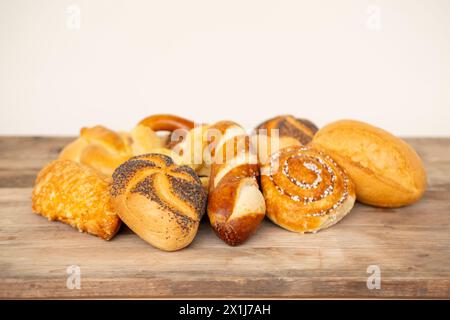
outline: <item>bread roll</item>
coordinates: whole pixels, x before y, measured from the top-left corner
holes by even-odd
[[[311,144],[313,146],[327,151],[348,173],[355,184],[357,199],[362,202],[371,205],[382,207],[400,207],[413,203],[422,197],[426,189],[427,181],[425,170],[421,159],[411,146],[404,141],[383,130],[362,122],[349,120],[343,120],[329,124],[317,132]]]
[[[355,194],[353,184],[344,171],[327,155],[317,150],[308,147],[292,146],[280,150],[272,155],[270,159],[261,169],[261,182],[267,209],[267,216],[275,223],[288,230],[301,233],[310,232],[315,232],[333,225],[342,219],[353,207],[355,200]]]
[[[65,147],[59,155],[60,159],[70,160],[87,165],[97,170],[106,176],[110,177],[116,168],[131,157],[148,153],[154,153],[156,149],[160,149],[166,147],[168,136],[159,135],[157,131],[174,131],[178,129],[183,129],[188,130],[194,127],[194,122],[177,116],[165,114],[157,114],[146,118],[142,120],[129,132],[116,132],[100,125],[89,128],[82,128],[80,132],[80,137]]]
[[[207,144],[207,135],[209,127],[208,125],[200,125],[184,132],[184,134],[178,137],[177,135],[172,136],[169,146],[174,153],[177,154],[182,164],[187,165],[194,169],[199,175],[202,171],[204,175],[209,175],[209,169],[205,169],[205,161],[204,157],[209,155],[205,151]]]
[[[198,177],[190,167],[176,165],[170,157],[160,154],[149,154],[131,158],[116,169],[113,175],[113,183],[111,191],[111,204],[124,223],[144,240],[157,248],[167,251],[174,251],[186,247],[193,241],[206,206],[206,195]]]
[[[130,147],[129,135],[122,133],[118,133],[102,126],[98,125],[90,128],[82,128],[80,131],[80,137],[65,147],[59,155],[59,159],[74,161],[88,166],[100,172],[106,176],[110,177],[115,169],[123,162],[127,160],[132,154]]]
[[[265,121],[256,127],[255,134],[252,138],[253,139],[253,143],[257,145],[258,159],[261,165],[265,164],[270,157],[270,155],[281,149],[291,146],[300,146],[305,145],[311,141],[315,133],[318,130],[315,124],[308,120],[295,117],[291,115],[281,115]]]
[[[232,136],[238,134],[245,134],[245,130],[236,123],[228,121],[221,121],[211,125],[199,125],[186,132],[184,136],[178,137],[176,136],[172,137],[172,142],[170,146],[172,151],[177,154],[181,164],[187,165],[194,169],[206,187],[208,191],[211,171],[212,153],[215,146],[218,142],[219,137],[223,141]]]
[[[221,133],[210,149],[213,160],[211,164],[210,189],[208,200],[208,215],[211,225],[216,233],[223,241],[232,246],[241,244],[253,234],[265,216],[265,203],[257,181],[259,170],[256,154],[250,147],[250,140],[248,136],[242,135],[243,131],[242,127],[233,122],[223,121],[211,126]]]
[[[43,168],[38,175],[34,189],[32,193],[32,208],[34,212],[44,216],[51,220],[57,220],[69,224],[82,232],[86,232],[107,240],[111,239],[119,229],[121,222],[116,213],[111,209],[109,192],[110,187],[102,175],[95,170],[82,164],[67,160],[55,160]]]
[[[310,121],[306,119],[296,118],[291,115],[281,115],[268,120],[267,120],[256,127],[257,130],[267,130],[267,134],[269,137],[272,136],[273,132],[272,130],[278,130],[278,135],[280,140],[279,145],[280,149],[288,146],[299,145],[305,145],[309,143],[314,135],[318,129],[315,124]]]
[[[164,137],[159,136],[157,133],[148,127],[140,124],[138,124],[131,130],[129,134],[131,142],[130,141],[131,149],[131,154],[134,156],[140,155],[152,152],[156,149],[164,148],[166,144]]]

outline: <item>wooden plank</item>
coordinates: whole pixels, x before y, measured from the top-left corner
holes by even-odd
[[[207,222],[203,220],[194,243],[184,250],[170,253],[160,251],[147,244],[124,226],[112,241],[107,242],[86,234],[81,234],[63,223],[51,222],[31,212],[30,199],[34,176],[43,164],[55,158],[62,146],[71,139],[65,138],[18,138],[2,137],[0,144],[0,298],[107,297],[290,297],[450,297],[450,139],[411,139],[411,143],[423,157],[429,176],[430,186],[423,199],[415,205],[398,209],[380,209],[358,204],[346,218],[336,226],[315,234],[302,235],[286,231],[265,220],[257,233],[244,246],[228,247],[215,236]],[[66,268],[72,264],[81,267],[81,290],[71,290],[66,287]],[[377,265],[381,268],[382,286],[380,290],[369,290],[366,285],[368,265]]]
[[[34,183],[37,174],[42,167],[49,162],[57,158],[59,153],[65,145],[74,139],[70,137],[65,138],[21,137],[0,137],[0,188],[7,187],[31,187]]]

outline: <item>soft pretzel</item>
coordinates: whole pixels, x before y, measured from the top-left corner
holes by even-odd
[[[261,182],[267,209],[267,215],[273,222],[286,229],[297,232],[314,232],[332,226],[344,217],[353,207],[355,200],[355,193],[353,183],[344,171],[335,162],[331,157],[318,150],[302,146],[292,146],[280,150],[272,155],[270,159],[261,169]]]
[[[116,169],[113,175],[113,183],[111,191],[111,205],[125,224],[143,239],[152,245],[162,250],[171,251],[177,250],[185,247],[191,243],[195,236],[206,205],[206,195],[198,177],[190,167],[176,165],[170,157],[160,154],[148,154],[131,158]]]
[[[109,184],[99,172],[87,166],[68,160],[55,160],[43,168],[38,175],[32,195],[32,207],[33,211],[48,218],[50,220],[57,220],[71,225],[80,231],[89,233],[100,237],[107,240],[111,239],[119,229],[121,222],[119,218],[110,207],[109,198],[109,192],[110,188]]]
[[[187,119],[178,116],[167,114],[156,114],[158,115],[153,115],[146,118],[140,121],[139,124],[147,127],[154,131],[174,131],[178,129],[190,130],[190,129],[194,128],[194,123]]]
[[[263,196],[259,189],[257,178],[259,171],[256,153],[251,149],[250,138],[243,134],[243,129],[238,125],[229,121],[217,123],[211,127],[221,133],[211,145],[211,155],[212,159],[208,204],[207,210],[210,222],[217,235],[229,245],[237,245],[242,243],[257,229],[265,214],[265,204]]]
[[[139,122],[131,132],[133,156],[150,153],[161,153],[169,156],[178,164],[185,164],[190,166],[195,169],[194,161],[192,161],[189,150],[193,153],[193,149],[189,143],[194,139],[198,139],[198,127],[195,127],[193,122],[187,119],[168,114],[157,114],[145,118]],[[184,138],[182,143],[183,147],[181,153],[171,149],[178,144],[177,150],[181,148],[180,138]],[[163,136],[161,131],[167,131],[170,133]]]
[[[160,134],[161,131],[167,131],[172,132],[180,129],[186,131],[194,128],[194,123],[190,120],[173,115],[167,114],[157,114],[145,118],[136,125],[130,133],[130,140],[132,155],[135,156],[150,153],[154,153],[156,149],[162,150],[161,148],[169,147],[170,143],[169,139],[171,135],[165,134],[167,135]],[[167,154],[167,150],[163,152]]]

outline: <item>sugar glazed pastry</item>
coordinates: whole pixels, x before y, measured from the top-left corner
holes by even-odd
[[[67,160],[55,160],[43,168],[38,175],[34,189],[32,193],[32,208],[34,212],[46,217],[50,220],[56,220],[69,224],[82,232],[86,232],[107,240],[111,239],[119,229],[121,222],[117,214],[111,209],[109,199],[109,192],[110,186],[99,172],[85,165]]]
[[[404,141],[381,129],[362,122],[349,120],[342,120],[330,124],[318,131],[311,144],[315,147],[325,150],[348,172],[355,185],[357,199],[362,202],[371,205],[383,207],[399,207],[413,203],[422,197],[426,189],[427,181],[425,170],[421,159],[411,146]]]
[[[315,232],[333,225],[342,219],[353,207],[355,200],[355,195],[353,183],[347,175],[335,162],[331,157],[315,149],[299,146],[295,146],[282,149],[272,155],[270,159],[261,169],[261,182],[267,209],[267,216],[276,224],[288,230],[296,232]]]
[[[265,202],[257,181],[259,173],[256,152],[252,152],[249,137],[244,135],[242,127],[232,122],[224,121],[214,124],[211,129],[217,129],[220,133],[210,150],[212,159],[207,213],[212,227],[218,236],[229,245],[238,245],[246,241],[257,228],[265,216]]]
[[[157,248],[167,251],[174,251],[186,247],[193,241],[206,206],[206,195],[198,177],[190,167],[176,165],[170,157],[160,154],[148,154],[131,158],[116,169],[113,175],[113,183],[111,191],[111,204],[124,223],[144,240]]]

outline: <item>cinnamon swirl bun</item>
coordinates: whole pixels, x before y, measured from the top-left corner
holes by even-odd
[[[343,218],[353,207],[355,200],[355,193],[353,184],[347,175],[335,162],[331,157],[315,149],[302,146],[292,146],[280,150],[272,155],[269,160],[261,169],[261,182],[267,209],[267,216],[275,223],[288,230],[296,232],[315,232],[333,225]]]

